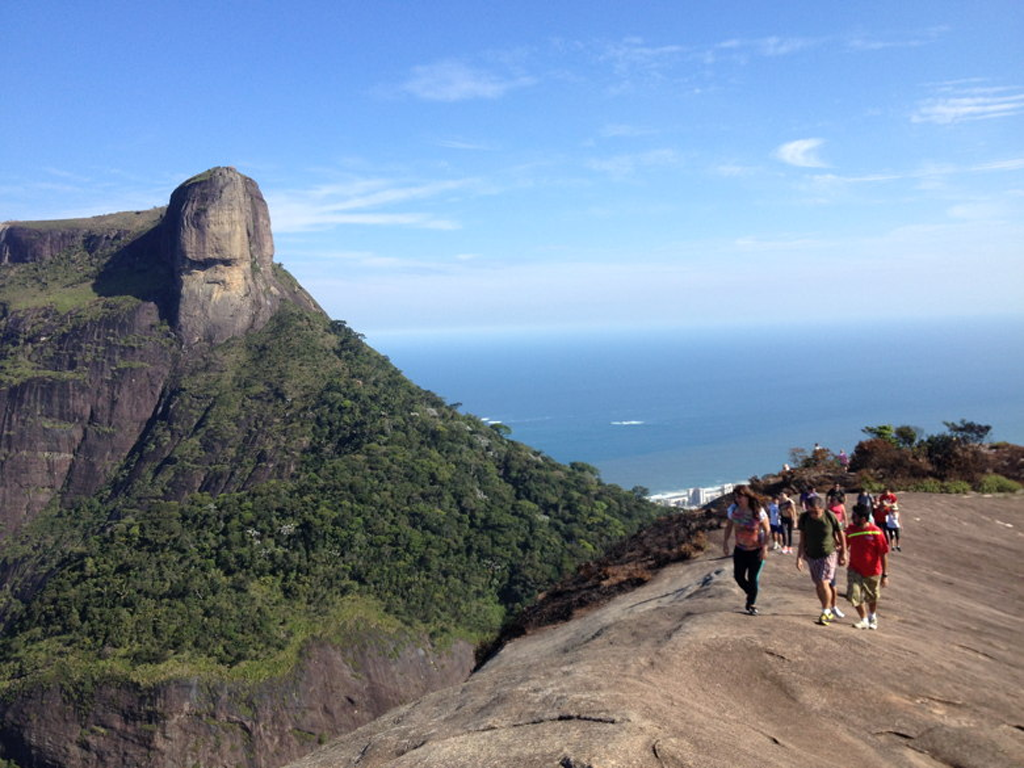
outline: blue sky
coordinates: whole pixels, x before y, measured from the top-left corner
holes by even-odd
[[[0,5],[0,88],[6,105],[0,127],[0,220],[63,218],[164,205],[176,184],[213,165],[231,165],[257,180],[270,206],[278,259],[307,287],[330,314],[369,334],[471,327],[705,326],[817,318],[853,322],[863,317],[1022,313],[1024,297],[1024,5],[1017,1],[785,2],[466,1],[402,2],[70,2],[7,0]]]

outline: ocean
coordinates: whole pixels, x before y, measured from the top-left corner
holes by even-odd
[[[733,482],[780,470],[795,446],[809,450],[817,443],[832,450],[852,452],[865,426],[910,424],[930,434],[944,431],[943,421],[969,420],[993,426],[988,439],[1024,443],[1024,317],[887,322],[840,326],[814,321],[799,325],[746,328],[532,332],[495,331],[382,334],[366,339],[415,382],[468,413],[509,426],[513,437],[562,462],[582,461],[597,466],[603,479],[630,489],[639,485],[654,493]]]

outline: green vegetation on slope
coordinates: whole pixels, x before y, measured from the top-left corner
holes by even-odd
[[[589,465],[563,466],[414,386],[345,325],[287,305],[262,332],[227,342],[183,374],[109,495],[41,516],[5,553],[7,565],[21,562],[20,573],[50,574],[41,585],[28,575],[0,598],[6,628],[0,641],[0,686],[22,685],[52,675],[58,658],[65,680],[91,678],[117,670],[147,682],[184,672],[252,675],[333,625],[328,619],[357,597],[366,616],[376,611],[439,637],[482,637],[497,630],[503,619],[576,565],[657,516],[659,509],[634,493],[601,483]],[[200,489],[169,502],[181,488]]]
[[[11,222],[12,226],[41,233],[65,232],[71,245],[45,261],[5,264],[0,272],[0,303],[9,311],[38,307],[50,307],[62,313],[82,307],[102,296],[119,295],[139,295],[141,289],[152,290],[155,282],[166,276],[151,263],[144,269],[125,269],[125,263],[109,261],[113,252],[122,250],[156,226],[163,215],[163,207],[146,211],[120,213],[86,219],[25,222]]]

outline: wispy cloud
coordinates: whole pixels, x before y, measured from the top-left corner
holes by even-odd
[[[825,140],[820,138],[808,138],[789,142],[777,147],[773,154],[775,158],[787,164],[799,167],[816,168],[829,167],[819,156],[818,153]]]
[[[644,137],[654,135],[660,132],[656,129],[626,124],[609,124],[601,127],[600,134],[602,138],[623,138]]]
[[[496,148],[489,143],[455,138],[441,139],[435,143],[444,148],[471,151],[492,151]]]
[[[783,56],[816,47],[822,43],[817,39],[772,36],[755,40],[750,43],[753,49],[762,56],[771,57]]]
[[[616,155],[611,157],[587,160],[586,166],[593,170],[617,176],[627,176],[635,173],[642,169],[670,167],[679,165],[682,161],[679,153],[672,149],[657,149],[646,152]]]
[[[847,47],[855,51],[871,51],[895,48],[914,48],[931,44],[939,40],[950,29],[945,26],[936,26],[907,34],[894,35],[887,37],[883,34],[868,35],[860,34],[849,36],[846,41]]]
[[[416,184],[404,183],[389,179],[372,178],[353,180],[339,184],[323,185],[307,190],[287,190],[265,194],[273,214],[275,232],[296,232],[327,229],[334,226],[350,224],[410,227],[428,229],[457,229],[461,226],[455,221],[422,211],[381,211],[376,209],[417,201],[423,201],[470,186],[472,180],[455,180]]]
[[[844,185],[865,184],[873,184],[907,180],[928,180],[957,175],[970,174],[999,173],[1024,169],[1024,158],[1009,158],[998,160],[970,165],[941,164],[929,163],[915,169],[897,172],[851,175],[847,176],[829,173],[817,174],[812,177],[813,183],[820,187],[830,187],[837,188]]]
[[[475,99],[495,99],[505,95],[508,91],[529,86],[535,83],[535,78],[521,75],[504,76],[487,70],[471,66],[454,58],[430,64],[414,67],[409,78],[401,85],[401,90],[418,98],[430,101],[453,102]]]
[[[971,85],[969,81],[949,83],[938,86],[938,94],[921,102],[910,118],[914,123],[932,123],[944,125],[964,122],[1013,116],[1024,113],[1024,90],[1019,87],[990,87],[979,85]]]

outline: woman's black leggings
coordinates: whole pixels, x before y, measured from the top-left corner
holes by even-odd
[[[750,550],[744,550],[736,547],[733,554],[734,562],[734,577],[737,583],[747,596],[746,607],[755,606],[758,594],[760,573],[763,566],[760,549]]]
[[[792,543],[794,522],[792,518],[784,517],[780,517],[780,522],[782,527],[783,543],[782,545],[786,547],[792,547]]]

